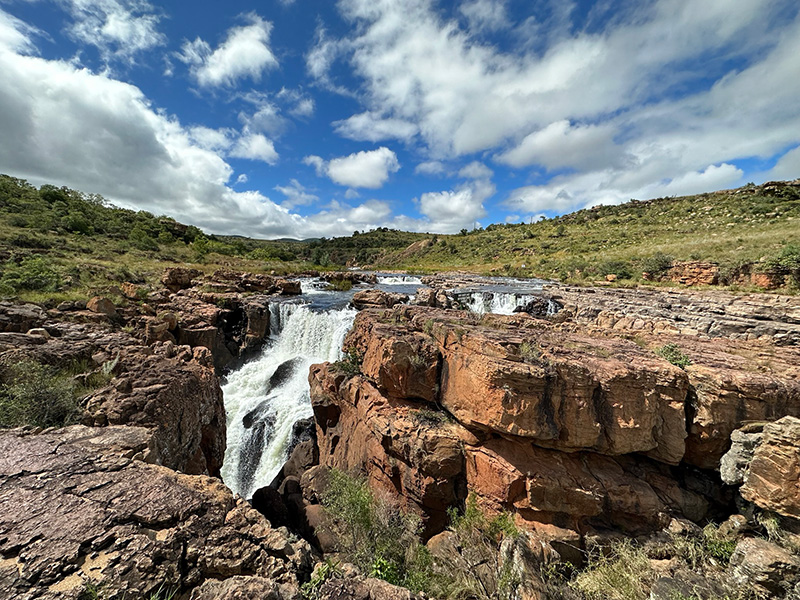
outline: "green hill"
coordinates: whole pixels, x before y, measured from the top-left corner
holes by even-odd
[[[116,281],[153,282],[166,266],[183,263],[208,272],[221,268],[260,272],[295,273],[310,269],[338,269],[347,266],[427,272],[453,270],[587,282],[613,274],[622,283],[640,282],[643,270],[657,277],[674,261],[703,260],[720,264],[723,283],[735,283],[737,274],[749,271],[781,273],[796,288],[800,278],[800,182],[778,182],[701,195],[630,202],[616,206],[602,206],[531,224],[497,225],[453,235],[418,234],[382,228],[339,238],[306,240],[259,240],[236,236],[217,236],[167,217],[113,207],[100,196],[47,185],[37,188],[22,180],[0,174],[0,297],[18,297],[32,301],[67,299],[107,288]]]

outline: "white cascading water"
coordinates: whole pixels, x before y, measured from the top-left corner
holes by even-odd
[[[396,276],[378,276],[377,280],[379,284],[386,285],[417,285],[422,286],[423,284],[420,278],[406,275],[400,275]]]
[[[270,306],[270,329],[272,341],[260,356],[229,375],[222,386],[227,416],[227,445],[221,477],[234,492],[247,499],[251,498],[254,491],[269,484],[285,462],[294,422],[312,416],[308,382],[308,373],[310,364],[340,360],[342,343],[354,320],[357,311],[348,308],[339,310],[313,311],[307,304],[275,303]]]
[[[478,314],[493,313],[498,314],[509,315],[513,314],[515,308],[525,305],[535,297],[531,295],[500,292],[474,292],[462,300],[469,310]]]

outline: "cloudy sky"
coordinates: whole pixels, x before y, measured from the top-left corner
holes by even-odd
[[[36,183],[55,183],[102,195],[117,204],[168,215],[211,231],[267,238],[332,236],[383,226],[436,233],[559,214],[595,204],[701,192],[768,180],[800,178],[800,20],[797,0],[467,0],[452,2],[429,0],[209,0],[154,2],[143,0],[0,0],[0,171]]]

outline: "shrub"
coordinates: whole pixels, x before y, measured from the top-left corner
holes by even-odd
[[[654,578],[654,572],[647,554],[632,542],[626,539],[614,545],[605,552],[595,552],[590,554],[587,566],[576,578],[572,585],[591,600],[644,600],[649,597],[649,588]]]
[[[624,261],[614,260],[602,262],[597,267],[598,275],[605,275],[614,274],[620,279],[629,279],[632,277],[632,273],[630,265]]]
[[[55,291],[61,283],[61,277],[53,267],[42,257],[25,257],[19,264],[9,261],[4,266],[0,284],[16,291],[25,290]]]
[[[672,256],[660,252],[656,252],[653,256],[645,258],[641,261],[641,268],[643,272],[647,272],[653,276],[658,276],[664,273],[670,269],[674,260]]]
[[[692,364],[690,358],[686,354],[681,351],[677,345],[671,343],[663,346],[655,350],[655,354],[663,358],[672,364],[683,369]]]
[[[791,276],[793,281],[796,285],[800,285],[800,246],[792,244],[786,244],[778,255],[766,261],[765,266],[767,272]]]
[[[352,281],[348,279],[335,279],[329,282],[326,289],[330,291],[348,291],[352,289],[353,285]]]
[[[354,477],[335,469],[330,472],[329,484],[322,497],[322,503],[331,519],[344,549],[344,555],[363,573],[415,591],[429,590],[432,579],[432,561],[428,552],[420,542],[418,535],[420,524],[419,518],[414,515],[407,515],[387,501],[375,496],[364,478]]]
[[[43,427],[58,427],[75,422],[80,413],[76,389],[69,377],[58,373],[53,367],[42,365],[32,360],[24,360],[7,367],[4,374],[4,383],[0,389],[0,427],[14,427],[28,425]]]
[[[350,377],[357,375],[361,372],[361,364],[362,358],[355,348],[350,348],[346,350],[342,359],[333,363],[333,367],[336,368]]]
[[[501,554],[501,545],[506,538],[515,539],[520,535],[510,514],[503,512],[489,520],[478,505],[476,495],[472,492],[468,498],[462,515],[452,508],[448,512],[450,519],[450,530],[455,534],[459,551],[454,557],[455,563],[451,567],[449,587],[469,596],[481,598],[493,598],[510,599],[515,597],[516,590],[521,582],[513,567],[513,561],[503,561]]]

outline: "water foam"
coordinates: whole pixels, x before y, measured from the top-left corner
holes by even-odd
[[[227,446],[222,472],[223,481],[235,492],[249,499],[255,490],[269,484],[285,462],[294,422],[312,415],[308,383],[308,368],[313,363],[340,360],[342,343],[355,318],[356,311],[351,309],[314,311],[307,305],[287,303],[272,303],[270,307],[270,321],[271,343],[260,356],[229,375],[222,386],[227,414]]]

